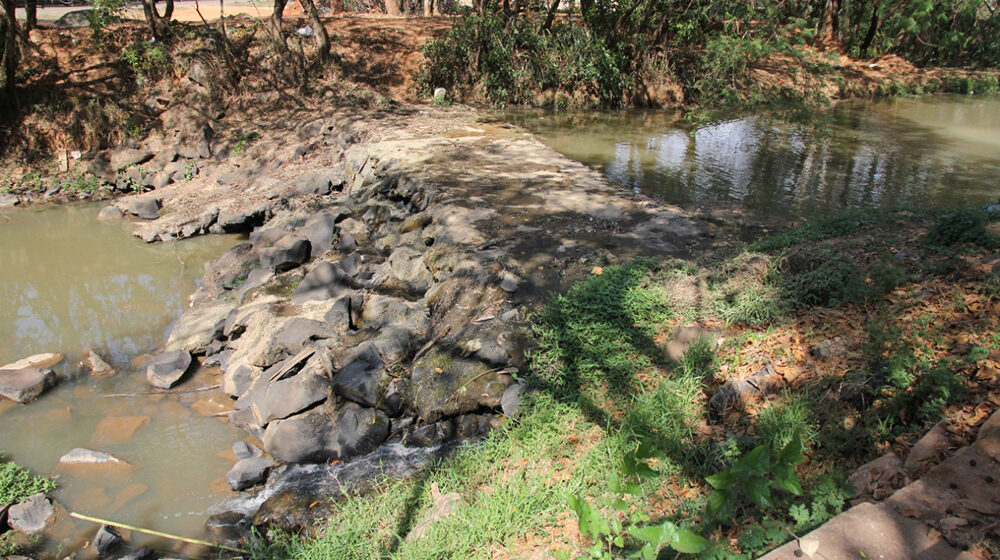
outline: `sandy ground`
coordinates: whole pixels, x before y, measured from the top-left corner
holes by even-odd
[[[202,21],[198,14],[199,9],[206,20],[211,21],[218,19],[220,12],[220,3],[209,0],[200,2],[192,1],[176,1],[173,19],[186,22]],[[255,2],[251,1],[247,2],[243,1],[237,3],[228,3],[223,6],[225,15],[248,15],[254,17],[267,17],[271,15],[272,9],[270,2],[263,1]],[[66,13],[87,8],[87,6],[46,6],[38,8],[38,19],[42,24],[55,21]],[[141,6],[132,4],[126,10],[126,19],[142,20],[144,16]],[[25,11],[19,7],[15,12],[19,20],[25,20]]]

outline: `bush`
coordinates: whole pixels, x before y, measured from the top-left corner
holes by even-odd
[[[939,215],[927,237],[927,243],[933,246],[948,247],[965,243],[977,245],[989,248],[1000,246],[1000,240],[997,235],[989,231],[986,227],[989,221],[989,215],[984,209],[969,209]]]

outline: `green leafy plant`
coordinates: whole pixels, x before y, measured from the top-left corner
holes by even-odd
[[[126,63],[136,76],[137,83],[142,84],[165,75],[172,68],[169,55],[162,45],[149,41],[141,41],[128,46],[121,52],[121,60]]]
[[[103,37],[103,31],[108,25],[122,21],[125,11],[125,0],[94,0],[92,4],[92,9],[87,12],[88,23],[93,37],[96,41],[100,41]]]
[[[621,475],[615,475],[608,481],[612,496],[599,498],[595,507],[581,496],[571,495],[568,499],[569,505],[577,515],[580,532],[593,542],[587,554],[596,559],[611,559],[620,557],[616,553],[626,547],[626,539],[630,537],[642,545],[634,556],[645,560],[654,560],[662,549],[668,547],[681,553],[698,553],[705,549],[707,542],[704,538],[667,520],[657,524],[647,525],[651,517],[640,509],[628,513],[628,505],[623,496],[641,494],[641,488],[635,479],[648,478],[657,474],[645,461],[655,455],[653,447],[644,442],[625,455]],[[626,524],[619,520],[624,517],[628,519]]]
[[[708,512],[713,518],[721,520],[729,517],[747,501],[761,508],[772,508],[772,490],[777,489],[783,490],[797,496],[802,495],[802,488],[795,467],[804,461],[801,437],[797,432],[788,444],[776,454],[772,452],[771,447],[767,444],[758,445],[724,470],[705,479],[715,490],[709,498]]]
[[[70,181],[64,184],[63,186],[67,191],[92,194],[100,188],[100,184],[98,180],[94,175],[83,173],[77,175]]]

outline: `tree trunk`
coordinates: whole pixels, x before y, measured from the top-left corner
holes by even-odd
[[[867,53],[873,41],[879,25],[878,10],[880,4],[879,0],[874,0],[872,7],[872,13],[867,32],[860,47],[860,56],[863,58],[867,56]]]
[[[400,6],[398,0],[385,0],[385,8],[387,14],[393,16],[397,16],[401,15]]]
[[[317,47],[319,59],[324,63],[330,60],[330,43],[329,36],[322,22],[319,17],[318,11],[313,0],[300,0],[306,10],[313,29]]]
[[[163,15],[163,19],[167,22],[171,21],[174,10],[174,0],[166,0],[165,6],[165,10]]]
[[[541,30],[546,32],[550,30],[557,12],[561,0],[552,0],[547,11],[546,18],[542,25]]]
[[[344,0],[331,0],[330,7],[331,13],[337,14],[345,11],[344,4]]]
[[[25,4],[26,20],[26,30],[31,30],[37,28],[37,0],[26,0]]]
[[[281,46],[286,46],[282,28],[283,11],[286,4],[286,0],[274,0],[273,5],[273,11],[270,20],[270,32],[274,41]]]
[[[430,17],[433,13],[433,0],[423,0],[423,13],[424,17]]]
[[[13,94],[15,87],[15,80],[17,71],[18,59],[17,32],[18,34],[15,12],[15,5],[14,0],[1,0],[4,11],[4,38],[3,54],[5,85],[5,92],[9,94]]]
[[[160,33],[161,27],[159,21],[159,15],[155,6],[155,0],[142,0],[142,4],[145,18],[153,37],[160,37]]]
[[[840,5],[840,0],[826,0],[818,38],[821,43],[827,43],[834,42],[838,33]]]

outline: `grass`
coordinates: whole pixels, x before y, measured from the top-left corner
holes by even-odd
[[[317,538],[280,536],[259,556],[301,559],[352,558],[455,558],[586,557],[594,548],[593,537],[580,533],[569,497],[586,502],[610,522],[670,522],[710,539],[698,558],[752,558],[787,540],[789,529],[801,535],[845,508],[847,475],[863,463],[891,450],[901,455],[934,423],[946,417],[956,446],[967,444],[981,418],[976,410],[996,384],[982,373],[1000,369],[1000,298],[991,295],[987,272],[995,257],[983,244],[996,227],[985,221],[981,234],[955,237],[931,232],[955,229],[948,213],[885,212],[846,214],[787,232],[730,254],[696,264],[642,260],[607,267],[551,299],[532,319],[538,346],[533,350],[527,383],[534,388],[522,416],[408,481],[384,481],[373,495],[345,499]],[[705,512],[712,489],[706,481],[761,444],[776,454],[798,436],[807,460],[796,467],[803,493],[775,491],[769,504],[738,503],[734,517],[716,521]],[[726,380],[746,378],[767,364],[784,377],[783,389],[748,401],[718,424],[710,424],[708,399]],[[677,325],[693,318],[724,335],[720,346],[696,342],[678,365],[667,363],[662,348]],[[432,505],[431,487],[461,495],[461,504],[419,539],[404,538]],[[809,356],[812,343],[838,337],[846,350],[825,361]],[[603,551],[620,558],[637,552],[643,543],[626,534]],[[894,259],[893,247],[919,254],[916,260]],[[681,297],[684,287],[699,286],[700,297]],[[963,543],[974,551],[989,545],[972,541]],[[622,495],[622,479],[636,492]]]

